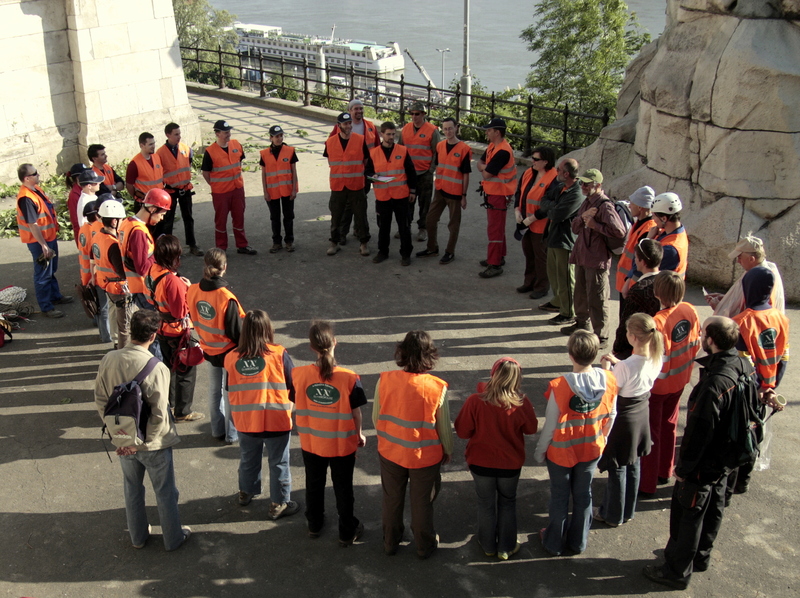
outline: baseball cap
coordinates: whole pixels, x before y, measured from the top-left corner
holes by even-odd
[[[97,174],[91,169],[85,169],[79,176],[78,181],[80,185],[84,185],[94,183],[101,183],[105,180],[104,177]]]
[[[269,136],[274,136],[285,133],[284,132],[280,125],[274,125],[270,127],[269,132]]]
[[[410,112],[417,111],[425,113],[427,113],[427,110],[424,103],[420,101],[416,101],[411,104],[411,105],[409,109]]]
[[[729,259],[735,259],[742,253],[756,253],[763,250],[763,241],[749,234],[744,238],[739,240],[735,246],[733,251],[728,254]]]
[[[603,176],[601,172],[597,169],[588,169],[580,176],[578,178],[579,181],[585,183],[593,183],[602,184],[603,180]]]
[[[88,168],[85,164],[79,163],[75,163],[70,169],[70,175],[74,176],[78,176],[84,172]]]
[[[338,123],[352,122],[352,118],[350,114],[347,112],[343,112],[338,115],[337,120]]]
[[[214,131],[229,131],[234,128],[226,122],[228,121],[223,120],[219,120],[214,123],[213,128]]]
[[[484,130],[489,129],[497,129],[505,131],[507,127],[506,128],[506,123],[504,119],[500,118],[492,118],[488,124],[483,128]]]
[[[631,203],[645,209],[651,209],[652,207],[655,196],[654,190],[649,186],[645,186],[638,189],[631,195],[628,197]]]

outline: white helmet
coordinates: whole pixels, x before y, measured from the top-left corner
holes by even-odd
[[[682,209],[682,204],[678,195],[672,192],[668,192],[657,195],[654,200],[651,211],[654,213],[673,214],[680,212]]]
[[[115,200],[107,200],[101,204],[98,210],[98,216],[102,218],[111,218],[122,219],[126,217],[126,212],[122,203]]]

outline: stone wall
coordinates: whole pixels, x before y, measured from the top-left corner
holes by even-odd
[[[2,47],[7,64],[0,76],[1,119],[0,134],[3,150],[0,154],[0,181],[16,182],[16,167],[23,162],[36,163],[45,175],[65,171],[75,162],[87,162],[86,149],[92,142],[106,145],[112,163],[133,156],[138,150],[137,136],[144,130],[151,131],[159,142],[163,138],[163,126],[171,121],[180,122],[185,141],[190,144],[200,140],[198,122],[189,105],[184,81],[171,0],[127,0],[120,2],[105,0],[0,0],[0,20],[3,24]]]
[[[800,266],[800,171],[800,115],[795,106],[800,93],[800,22],[800,0],[786,0],[767,3],[760,0],[670,0],[667,4],[667,27],[660,38],[645,48],[631,64],[617,106],[617,121],[605,129],[596,143],[574,155],[585,167],[600,167],[608,179],[607,190],[620,199],[645,183],[660,192],[675,191],[684,203],[684,222],[690,237],[689,277],[710,285],[728,286],[738,274],[726,256],[739,237],[751,230],[764,239],[769,257],[781,267],[788,297],[800,301],[800,278],[793,276]]]

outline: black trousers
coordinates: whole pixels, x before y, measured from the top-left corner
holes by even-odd
[[[190,246],[196,246],[196,242],[194,230],[194,221],[192,211],[192,197],[195,193],[190,190],[182,190],[166,189],[170,194],[172,200],[170,209],[164,216],[161,222],[154,227],[153,234],[154,240],[163,234],[173,234],[174,221],[177,206],[180,206],[182,221],[183,221],[186,240],[186,244]]]
[[[391,237],[392,217],[396,220],[400,236],[400,255],[405,258],[410,257],[413,249],[409,221],[409,210],[414,210],[407,197],[400,199],[392,199],[385,201],[376,200],[375,205],[377,221],[379,229],[378,242],[378,252],[388,256]]]
[[[280,245],[284,239],[286,243],[294,243],[293,229],[294,211],[294,201],[287,197],[273,200],[268,200],[267,205],[269,209],[271,223],[273,244]],[[282,239],[281,232],[281,218],[283,222],[284,235]]]
[[[196,381],[196,367],[189,367],[184,373],[179,373],[173,370],[172,366],[178,346],[179,337],[166,336],[158,334],[157,338],[161,349],[164,364],[170,369],[169,403],[173,410],[176,418],[188,415],[192,412],[193,397]]]
[[[694,570],[706,570],[710,562],[710,554],[721,524],[725,502],[725,492],[727,485],[727,477],[723,477],[715,483],[706,485],[699,485],[688,482],[676,482],[673,488],[670,516],[670,535],[664,554],[666,561],[663,570],[665,577],[684,581],[688,583]]]
[[[354,502],[353,477],[356,453],[340,457],[323,457],[303,450],[302,455],[305,467],[306,479],[306,515],[309,531],[318,532],[323,527],[324,519],[324,497],[327,478],[327,471],[330,466],[331,478],[336,499],[336,504],[338,515],[338,522],[339,540],[348,541],[352,539],[360,522],[354,515]]]

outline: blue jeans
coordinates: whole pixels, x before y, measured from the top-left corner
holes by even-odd
[[[503,552],[511,552],[517,543],[516,494],[519,478],[519,474],[513,477],[491,477],[478,475],[472,472],[478,499],[478,540],[483,550],[488,553]]]
[[[588,534],[592,521],[592,498],[591,483],[599,458],[588,462],[581,462],[570,468],[557,465],[548,459],[546,462],[550,479],[549,523],[544,534],[543,546],[550,554],[559,555],[567,548],[576,553],[582,553],[586,547]],[[568,515],[570,496],[572,497],[573,507],[572,517],[568,523]]]
[[[54,251],[55,255],[51,259],[45,267],[36,260],[43,254],[42,246],[36,242],[26,244],[33,258],[34,270],[34,288],[37,301],[42,312],[48,312],[53,310],[54,306],[53,302],[62,298],[58,283],[55,274],[58,268],[58,248],[57,241],[53,240],[46,243],[49,248]]]
[[[137,545],[144,544],[148,537],[148,523],[145,505],[145,488],[143,482],[145,470],[149,475],[156,498],[164,545],[167,551],[178,549],[184,540],[178,509],[179,494],[175,481],[172,447],[155,451],[140,451],[132,455],[119,457],[123,475],[127,522],[132,544]]]
[[[608,469],[608,483],[606,487],[604,499],[598,513],[607,523],[620,524],[633,518],[635,513],[639,483],[641,459],[637,459],[634,464],[621,467],[617,469]]]
[[[209,383],[209,405],[212,436],[217,437],[225,436],[225,440],[232,443],[238,440],[238,433],[233,423],[230,412],[230,408],[226,386],[226,373],[224,367],[216,367],[210,364]]]
[[[266,451],[268,459],[270,479],[270,501],[280,504],[290,501],[291,485],[291,474],[289,466],[289,459],[290,431],[278,437],[263,438],[244,433],[239,434],[240,457],[239,476],[239,490],[251,494],[261,494],[261,483],[262,455]]]
[[[98,300],[98,314],[94,317],[99,329],[100,341],[103,343],[111,343],[112,339],[108,317],[109,308],[108,303],[108,298],[105,290],[99,287],[95,287]]]

